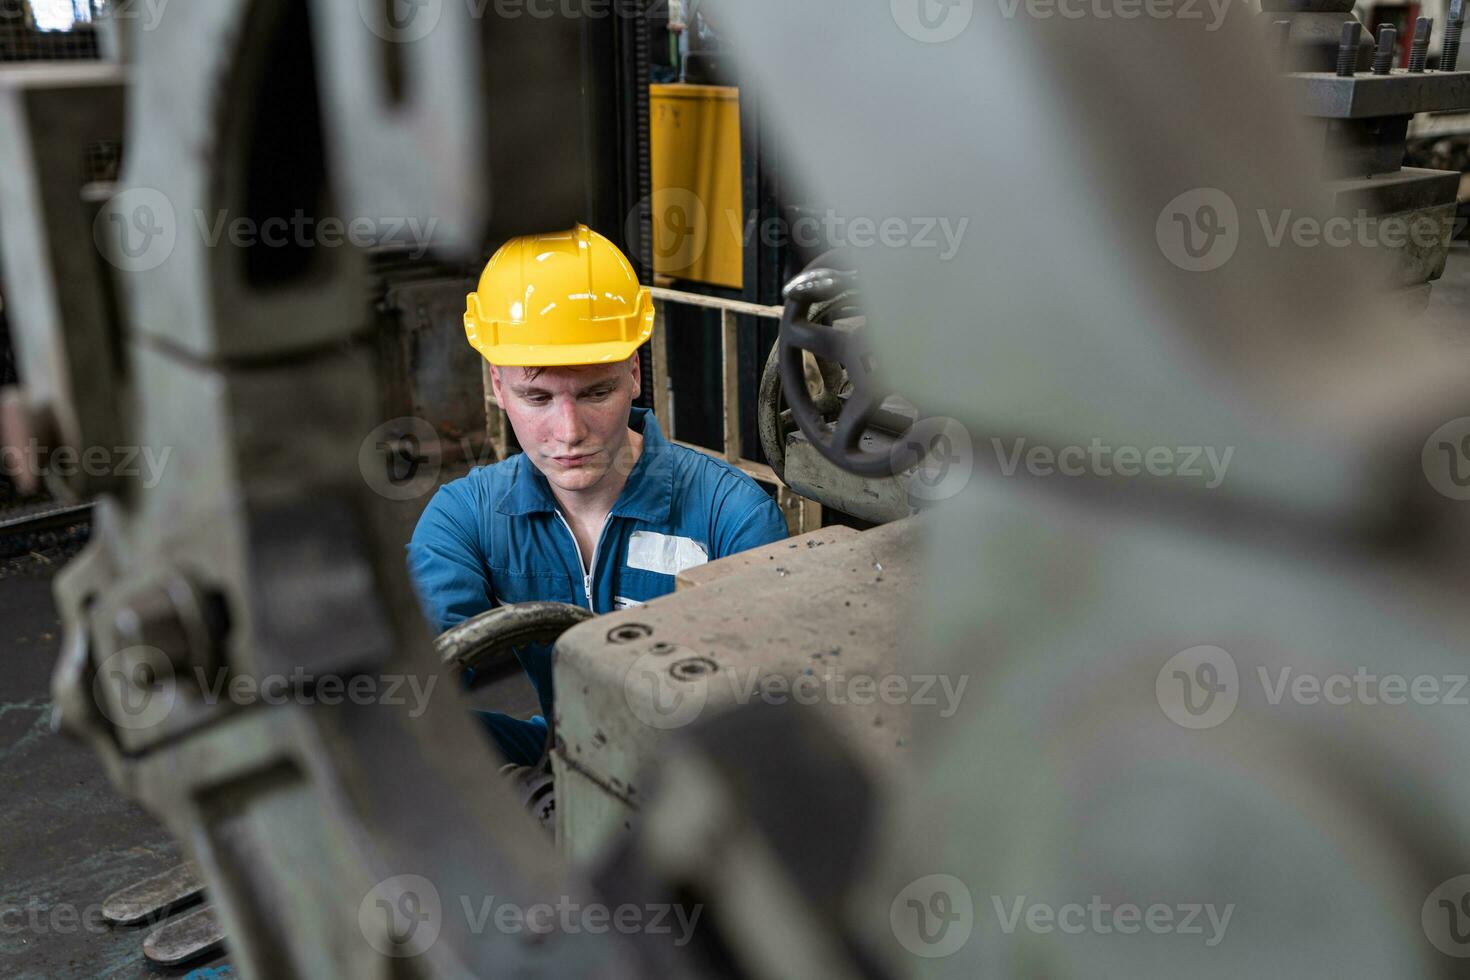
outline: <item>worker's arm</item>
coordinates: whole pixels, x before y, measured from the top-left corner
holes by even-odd
[[[409,572],[426,619],[436,633],[491,608],[495,600],[479,537],[475,509],[472,503],[473,490],[462,480],[439,488],[420,518],[407,548]]]

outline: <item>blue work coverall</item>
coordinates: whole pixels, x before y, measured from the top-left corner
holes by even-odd
[[[643,450],[604,525],[589,567],[585,567],[574,537],[544,477],[522,453],[441,486],[427,506],[407,547],[409,570],[427,620],[439,632],[498,604],[545,600],[580,605],[600,614],[626,608],[674,591],[675,574],[687,568],[785,538],[787,530],[781,511],[754,480],[722,460],[668,442],[650,410],[633,407],[628,426],[644,436]],[[479,715],[508,761],[534,765],[546,744],[547,726],[542,716],[521,720],[482,710]],[[550,646],[526,645],[517,654],[538,695],[543,715],[551,718],[553,693]]]

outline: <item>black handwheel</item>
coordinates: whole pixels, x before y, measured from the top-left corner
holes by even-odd
[[[592,611],[579,606],[556,602],[537,601],[498,606],[449,628],[435,640],[435,649],[444,664],[466,669],[480,670],[502,657],[509,656],[514,647],[532,643],[550,643],[571,627],[593,617]]]
[[[894,435],[901,437],[912,422],[883,408],[884,394],[877,389],[872,369],[872,353],[864,327],[821,323],[811,313],[818,304],[828,304],[857,288],[856,272],[823,266],[820,259],[785,287],[786,306],[781,320],[778,347],[782,389],[793,420],[812,445],[831,463],[863,477],[886,477],[894,474],[891,452],[872,452],[860,448],[862,438],[880,419],[892,426],[896,418],[901,423]],[[841,400],[832,436],[827,438],[826,423],[806,384],[802,351],[809,351],[820,361],[840,365],[846,371],[850,390]]]

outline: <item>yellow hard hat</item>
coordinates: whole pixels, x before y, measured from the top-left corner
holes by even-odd
[[[627,359],[651,336],[655,312],[650,290],[640,285],[631,263],[607,238],[580,224],[568,231],[519,237],[506,242],[488,261],[475,292],[468,295],[464,322],[469,344],[493,365],[537,367],[608,363]]]

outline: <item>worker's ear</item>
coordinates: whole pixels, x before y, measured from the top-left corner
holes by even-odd
[[[494,397],[498,406],[506,404],[502,394],[501,380],[498,366],[490,365],[489,369]]]
[[[641,394],[641,361],[636,351],[630,359],[633,384],[632,397],[635,401]]]

